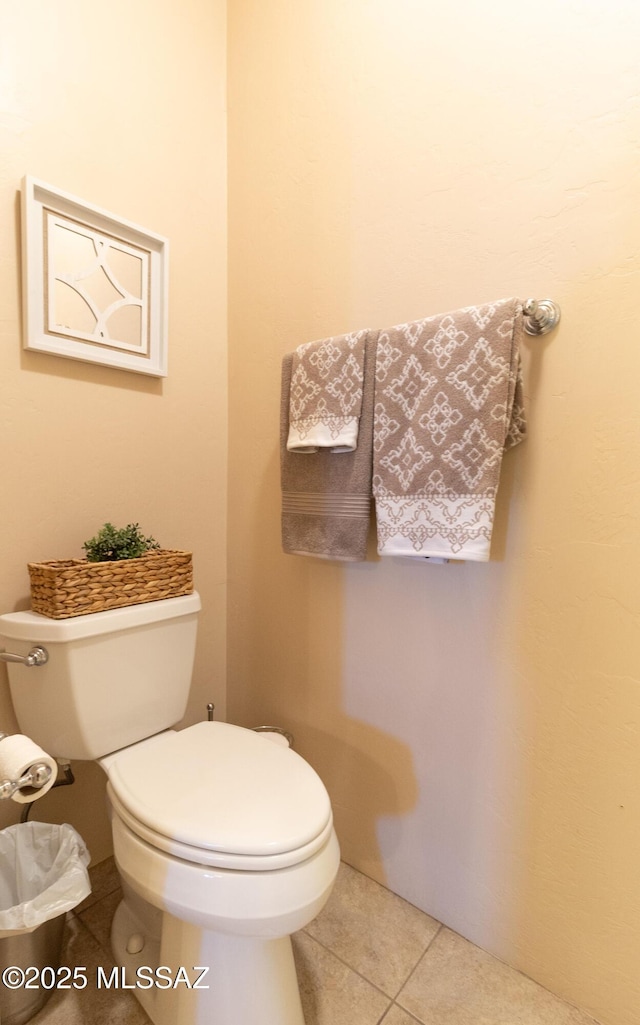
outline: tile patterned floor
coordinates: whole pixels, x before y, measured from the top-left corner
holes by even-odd
[[[597,1025],[591,1017],[559,1000],[546,990],[460,937],[383,887],[343,863],[332,898],[320,916],[294,938],[294,949],[307,1025],[574,1025]],[[113,965],[109,944],[110,921],[120,897],[118,878],[111,858],[91,870],[93,892],[68,918],[63,965],[86,965],[88,978],[96,979],[98,964],[108,973]],[[98,990],[90,985],[86,990],[56,992],[32,1022],[37,1025],[146,1025],[150,1022],[130,991]]]

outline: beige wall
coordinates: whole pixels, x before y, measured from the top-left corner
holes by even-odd
[[[235,0],[230,6],[230,718],[249,724],[273,720],[287,727],[330,787],[344,858],[610,1025],[636,1024],[640,995],[640,700],[638,421],[640,223],[638,137],[640,10],[634,2],[527,0],[519,4],[398,0]],[[280,356],[303,341],[366,326],[382,326],[513,294],[555,298],[562,306],[562,326],[546,340],[527,341],[524,356],[531,438],[505,458],[492,562],[442,567],[376,560],[348,568],[280,554],[277,419]]]
[[[284,724],[329,784],[345,858],[611,1025],[635,1025],[640,1001],[640,672],[638,668],[638,237],[638,9],[632,2],[440,3],[407,0],[235,0],[230,4],[231,392],[229,719]],[[116,0],[101,9],[75,0],[0,2],[0,426],[2,481],[0,608],[26,606],[28,560],[73,555],[105,519],[139,522],[168,546],[191,548],[205,607],[188,722],[200,717],[208,699],[224,714],[226,416],[225,409],[224,3],[201,0]],[[549,340],[528,342],[524,354],[531,436],[504,464],[492,563],[438,568],[376,560],[347,568],[282,556],[279,544],[277,417],[280,357],[301,341],[365,325],[383,325],[509,294],[552,296],[562,304],[563,324]],[[18,187],[27,172],[171,238],[170,373],[165,382],[20,351]],[[110,849],[99,769],[76,764],[78,785],[49,796],[35,816],[74,822],[99,860]],[[0,729],[16,729],[5,683],[0,678]],[[16,820],[19,808],[3,802],[0,825]]]
[[[167,0],[115,0],[102,6],[75,0],[0,0],[0,428],[2,491],[0,518],[0,610],[26,607],[29,587],[26,561],[82,555],[81,544],[108,519],[120,525],[136,520],[166,546],[193,550],[196,583],[204,603],[195,677],[187,719],[203,718],[208,699],[224,714],[225,680],[224,658],[226,458],[225,4],[218,0],[188,0],[178,5]],[[169,375],[164,381],[21,350],[18,190],[26,172],[170,238]],[[96,766],[75,763],[78,785],[55,793],[33,809],[33,818],[68,819],[82,832],[96,861],[110,852],[110,841],[103,798],[105,777]],[[4,668],[0,669],[0,729],[15,731]],[[0,824],[16,821],[20,808],[14,802],[1,802]]]

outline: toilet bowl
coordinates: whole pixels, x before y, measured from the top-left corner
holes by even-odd
[[[328,793],[314,770],[292,749],[271,743],[262,734],[221,722],[201,722],[179,731],[170,728],[183,715],[195,646],[195,622],[200,606],[197,594],[57,622],[30,612],[0,616],[0,640],[28,648],[38,643],[48,649],[48,663],[36,669],[12,663],[9,670],[11,692],[20,728],[54,756],[96,759],[106,773],[115,858],[125,895],[112,921],[112,946],[119,976],[104,978],[104,984],[130,987],[155,1025],[304,1025],[290,936],[313,920],[329,898],[340,862]]]
[[[331,891],[340,862],[327,793],[312,768],[290,749],[276,747],[252,731],[222,723],[202,722],[179,732],[167,732],[100,760],[107,774],[115,858],[125,886],[125,898],[114,922],[112,941],[117,964],[122,965],[149,1017],[159,1025],[197,1021],[236,1025],[301,1025],[303,1019],[289,936],[309,923],[323,907]],[[183,973],[175,988],[146,985],[150,972],[162,965],[173,980]],[[141,901],[162,913],[160,919],[147,911]]]

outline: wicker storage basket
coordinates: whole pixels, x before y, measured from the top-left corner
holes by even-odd
[[[130,605],[188,594],[193,591],[192,553],[159,549],[133,559],[98,562],[92,562],[82,559],[60,560],[28,564],[31,586],[31,600],[32,610],[53,619],[63,619]]]

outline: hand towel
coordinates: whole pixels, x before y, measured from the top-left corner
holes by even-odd
[[[373,492],[375,496],[379,554],[488,561],[497,490],[503,452],[522,440],[526,435],[519,347],[523,326],[521,301],[512,298],[423,319],[380,332],[377,354],[375,403]]]
[[[355,451],[337,455],[326,449],[304,458],[286,449],[289,430],[289,398],[294,359],[293,353],[284,357],[282,367],[281,427],[280,434],[282,503],[282,545],[285,553],[348,561],[361,561],[365,559],[370,516],[373,430],[373,407],[377,332],[368,332],[364,352],[363,396],[357,447]]]
[[[357,332],[303,344],[296,349],[293,355],[287,449],[301,453],[314,453],[321,449],[328,448],[337,453],[353,451],[356,447],[362,405],[364,354],[367,329]]]

